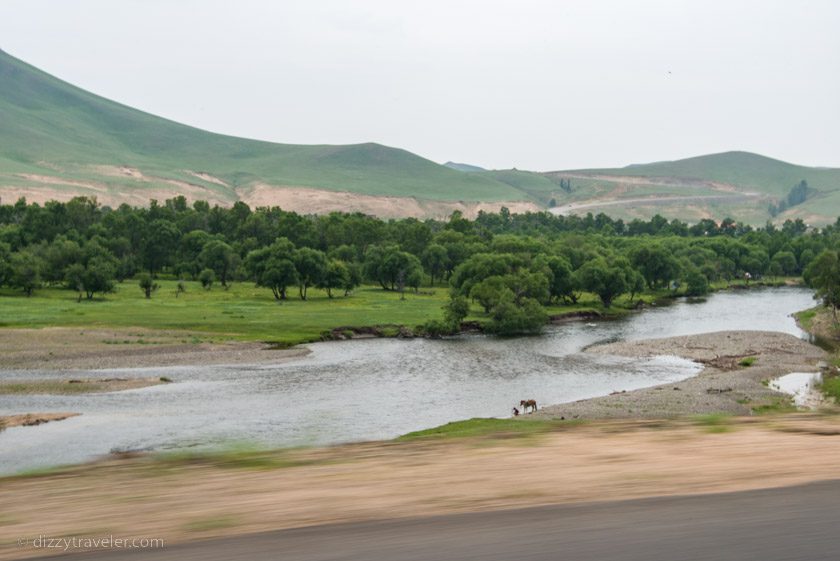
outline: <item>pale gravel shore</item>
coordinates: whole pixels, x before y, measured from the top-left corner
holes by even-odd
[[[696,361],[706,365],[699,374],[684,381],[568,403],[545,406],[537,413],[526,418],[543,417],[575,419],[634,418],[669,418],[691,415],[722,413],[741,415],[753,415],[753,408],[777,404],[788,397],[772,390],[765,385],[767,381],[792,372],[812,372],[818,370],[818,363],[826,358],[826,353],[817,347],[792,335],[774,332],[748,331],[725,331],[704,334],[638,341],[618,342],[590,347],[585,352],[633,357],[676,356]],[[737,364],[744,357],[757,357],[752,366],[744,367]]]
[[[265,343],[229,341],[219,342],[206,341],[214,334],[132,328],[127,329],[54,327],[39,329],[0,329],[0,370],[79,370],[211,365],[218,364],[248,364],[269,362],[276,363],[304,356],[312,351],[302,346],[285,349],[275,349]]]

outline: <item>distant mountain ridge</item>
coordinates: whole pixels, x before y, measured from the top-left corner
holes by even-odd
[[[179,195],[226,206],[242,200],[253,206],[275,205],[300,212],[358,211],[385,216],[445,216],[457,209],[471,216],[481,210],[492,211],[506,205],[513,213],[551,208],[558,214],[604,212],[623,218],[646,218],[656,213],[688,220],[729,217],[761,225],[771,217],[768,209],[802,179],[808,183],[809,198],[775,217],[776,222],[799,216],[811,223],[833,222],[840,211],[840,169],[800,166],[745,152],[727,152],[674,161],[632,165],[622,168],[552,171],[488,170],[469,164],[451,162],[441,165],[401,149],[370,143],[350,145],[301,145],[272,143],[216,134],[151,115],[82,90],[0,51],[0,199],[4,204],[25,196],[29,201],[66,200],[76,195],[95,196],[103,205],[147,204],[150,199],[164,200]]]

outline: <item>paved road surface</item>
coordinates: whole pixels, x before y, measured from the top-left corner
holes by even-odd
[[[147,561],[168,560],[195,561],[244,560],[314,561],[319,560],[369,561],[454,560],[651,561],[725,560],[812,561],[840,559],[840,480],[795,487],[728,494],[648,499],[573,506],[557,506],[421,518],[399,521],[321,526],[220,539],[166,548],[158,551],[110,552],[62,557],[72,559]]]

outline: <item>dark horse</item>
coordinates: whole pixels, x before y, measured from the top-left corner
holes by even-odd
[[[523,411],[527,413],[529,409],[533,412],[537,411],[537,402],[532,399],[527,400],[521,400],[520,405],[523,409]]]

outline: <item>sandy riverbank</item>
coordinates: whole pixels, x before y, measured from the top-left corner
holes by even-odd
[[[0,559],[34,556],[44,551],[17,547],[16,539],[41,535],[86,537],[104,535],[164,537],[167,545],[211,537],[327,523],[399,518],[448,513],[679,494],[694,494],[775,487],[835,478],[840,460],[840,416],[789,415],[733,419],[715,427],[692,421],[607,421],[557,426],[554,432],[517,438],[501,435],[459,440],[369,443],[305,450],[267,452],[254,455],[165,460],[147,456],[109,460],[33,477],[0,479],[0,504],[4,505],[0,527]]]
[[[263,343],[228,341],[218,342],[213,340],[213,334],[162,330],[99,328],[55,328],[37,329],[0,329],[0,369],[13,370],[75,370],[154,367],[187,365],[238,364],[282,361],[306,355],[311,351],[304,347],[277,349]]]
[[[80,413],[30,413],[26,414],[21,414],[0,416],[0,430],[13,427],[22,426],[35,426],[50,422],[64,420],[68,418],[78,416]]]
[[[633,357],[650,357],[660,355],[678,356],[699,362],[705,366],[698,375],[683,381],[569,403],[545,406],[535,416],[574,419],[635,418],[664,418],[713,413],[728,413],[736,415],[750,415],[757,411],[785,407],[789,398],[767,387],[768,381],[788,373],[817,371],[817,363],[825,359],[826,353],[817,347],[792,335],[774,332],[746,331],[725,331],[704,334],[638,341],[618,342],[591,347],[585,352]],[[751,366],[741,366],[740,361],[748,357],[756,358]]]

